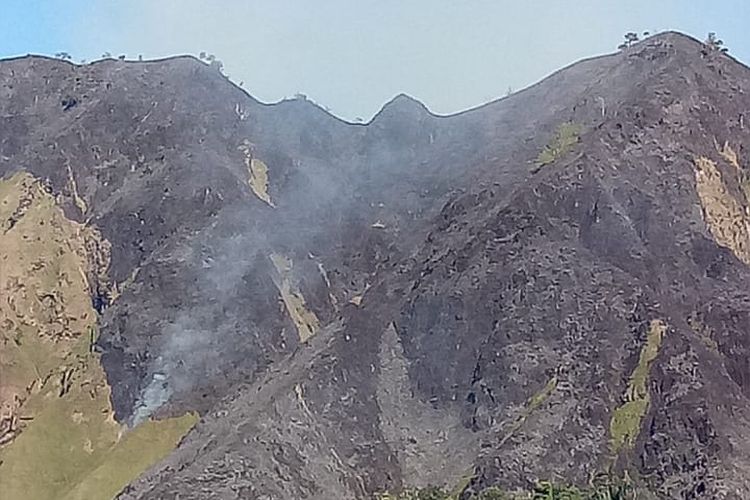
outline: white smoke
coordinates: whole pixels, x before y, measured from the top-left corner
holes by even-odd
[[[265,240],[255,232],[245,227],[239,219],[243,213],[227,209],[222,215],[218,226],[211,226],[186,244],[171,253],[171,258],[182,263],[188,262],[196,280],[193,300],[162,328],[158,336],[158,343],[150,347],[150,351],[159,354],[149,362],[150,381],[141,391],[132,411],[128,424],[133,428],[153,415],[159,408],[168,403],[173,394],[192,391],[205,380],[221,375],[226,362],[223,358],[227,349],[226,339],[230,337],[235,326],[234,318],[227,316],[228,305],[237,300],[238,288],[252,263],[257,259],[260,243]],[[219,235],[226,226],[234,228],[237,232]]]

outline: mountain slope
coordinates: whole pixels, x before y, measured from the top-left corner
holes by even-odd
[[[92,306],[90,284],[105,278],[109,255],[108,246],[95,229],[66,219],[49,190],[26,173],[18,173],[0,182],[0,220],[4,221],[0,243],[0,288],[2,295],[0,314],[2,349],[0,353],[0,430],[3,446],[0,450],[0,482],[4,496],[11,498],[74,498],[112,497],[147,468],[166,456],[197,419],[195,415],[149,423],[131,431],[116,423],[110,399],[110,389],[98,356],[90,351],[96,335],[96,312]],[[117,463],[116,471],[91,481],[96,471]],[[149,442],[149,449],[141,449],[137,443]],[[81,487],[88,488],[88,494],[80,494]]]
[[[468,484],[464,496],[495,484],[511,490],[528,488],[533,480],[558,477],[583,485],[597,470],[630,476],[638,487],[666,498],[742,498],[748,494],[747,414],[750,215],[745,110],[750,108],[748,69],[722,54],[705,54],[701,43],[670,32],[649,39],[621,53],[579,62],[510,97],[451,117],[437,117],[406,95],[395,98],[367,126],[343,123],[302,99],[265,106],[246,96],[209,68],[187,57],[142,64],[107,61],[81,67],[35,57],[0,63],[3,86],[0,174],[24,170],[48,183],[68,217],[97,229],[112,247],[107,276],[91,281],[100,332],[96,345],[111,388],[115,418],[130,425],[199,410],[202,419],[170,456],[125,490],[121,498],[362,498],[411,486]]]

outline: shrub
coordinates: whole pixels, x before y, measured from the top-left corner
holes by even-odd
[[[704,42],[704,55],[719,52],[724,53],[729,50],[724,46],[724,41],[718,38],[715,32],[710,32]]]
[[[618,50],[624,50],[630,47],[639,41],[639,37],[637,33],[633,32],[629,32],[624,35],[625,41],[618,46]]]

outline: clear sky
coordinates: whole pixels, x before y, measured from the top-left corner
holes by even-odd
[[[344,118],[369,118],[387,101],[401,91],[417,97],[436,113],[452,113],[504,95],[508,88],[517,90],[582,57],[609,52],[617,46],[625,31],[656,31],[675,29],[702,38],[710,31],[716,31],[736,58],[750,63],[750,0],[697,1],[685,0],[244,0],[2,0],[0,15],[0,57],[31,53],[71,52],[75,60],[99,58],[104,51],[148,58],[205,51],[223,60],[228,75],[260,100],[273,101],[302,92]]]

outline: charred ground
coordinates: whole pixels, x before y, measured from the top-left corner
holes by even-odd
[[[465,494],[496,484],[519,490],[538,478],[560,477],[584,485],[597,470],[629,475],[638,486],[666,498],[743,498],[750,494],[750,452],[743,438],[749,426],[750,274],[750,166],[747,162],[750,70],[723,54],[706,54],[698,41],[672,32],[650,38],[618,54],[582,61],[517,94],[457,115],[440,118],[406,95],[395,98],[367,125],[346,124],[304,99],[265,106],[249,97],[214,70],[189,57],[141,64],[108,60],[83,67],[35,56],[0,63],[0,175],[24,170],[46,183],[70,219],[96,228],[112,248],[107,278],[89,277],[98,314],[98,344],[118,421],[131,423],[198,410],[202,420],[168,458],[126,489],[121,498],[362,498],[415,485],[468,483]]]

